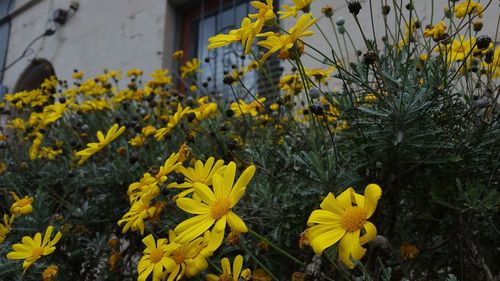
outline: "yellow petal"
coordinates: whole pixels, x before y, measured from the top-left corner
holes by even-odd
[[[227,215],[226,215],[224,216],[223,216],[219,219],[216,222],[213,231],[219,232],[223,232],[225,230]]]
[[[334,213],[338,215],[342,215],[343,211],[340,206],[340,205],[337,201],[332,193],[328,193],[328,194],[322,202],[320,206],[322,209],[327,210]]]
[[[243,264],[243,258],[241,255],[237,255],[239,256],[236,256],[233,262],[233,279],[234,281],[238,281],[239,279],[239,275],[240,275]]]
[[[230,226],[232,230],[242,233],[244,233],[248,232],[248,230],[243,220],[237,215],[234,212],[230,211],[227,215],[227,221]]]
[[[367,218],[371,217],[375,210],[379,199],[381,197],[382,191],[380,187],[376,184],[369,184],[365,189],[364,193],[365,197],[364,208],[367,213]]]
[[[202,183],[197,182],[195,183],[194,184],[194,192],[206,203],[210,205],[211,204],[215,201],[215,196],[213,192],[211,191],[209,187]]]
[[[324,232],[317,236],[311,236],[310,234],[310,243],[312,247],[316,254],[321,255],[324,250],[338,242],[346,232],[343,228],[334,228],[334,229]]]
[[[337,224],[340,220],[340,216],[326,210],[314,210],[311,214],[307,222],[308,225],[319,224]]]
[[[375,238],[377,234],[377,230],[374,224],[370,222],[367,221],[363,226],[366,233],[362,236],[359,239],[360,244],[363,245],[369,242]]]
[[[231,274],[230,262],[228,258],[222,258],[221,261],[221,265],[223,273],[227,273]]]
[[[176,201],[177,206],[181,209],[189,213],[194,214],[209,214],[210,212],[210,207],[207,205],[197,201],[190,198],[181,198]]]
[[[341,260],[346,266],[350,268],[354,268],[354,263],[350,260],[351,255],[353,258],[358,260],[362,258],[367,249],[362,248],[359,243],[359,230],[355,232],[347,232],[340,241],[339,246],[339,256]]]

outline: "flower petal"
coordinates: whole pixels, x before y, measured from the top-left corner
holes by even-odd
[[[379,198],[381,197],[382,191],[379,185],[375,184],[369,184],[365,189],[364,193],[365,197],[364,208],[367,213],[367,218],[370,218],[374,212],[376,208]]]
[[[215,201],[215,196],[211,189],[203,183],[195,182],[194,185],[194,192],[206,203],[210,205],[211,204]]]
[[[197,201],[190,198],[180,198],[176,200],[176,203],[178,207],[186,212],[193,214],[209,214],[210,212],[210,207],[207,205],[203,203]]]
[[[368,221],[363,225],[363,227],[366,232],[364,235],[360,237],[359,241],[361,245],[363,245],[369,242],[375,238],[377,234],[377,230],[374,224]]]
[[[310,243],[312,247],[316,254],[321,255],[324,250],[338,242],[343,236],[346,232],[343,228],[335,228],[331,230],[323,233],[317,236],[309,236],[310,238]]]
[[[234,212],[230,211],[227,215],[227,221],[230,226],[232,230],[242,233],[244,233],[248,232],[248,230],[243,220],[237,215]]]
[[[329,211],[325,210],[314,210],[311,214],[307,222],[307,225],[318,224],[338,224],[338,221],[339,223],[341,217]]]
[[[234,281],[238,281],[239,279],[239,275],[240,275],[243,264],[243,257],[240,255],[238,255],[234,258],[233,263],[233,279]]]
[[[339,256],[341,260],[346,266],[350,268],[354,268],[354,264],[350,258],[351,256],[357,260],[361,259],[366,251],[366,249],[362,248],[359,243],[359,230],[354,232],[347,232],[340,241],[339,246]]]

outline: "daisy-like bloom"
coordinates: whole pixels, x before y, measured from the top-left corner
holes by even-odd
[[[184,65],[180,67],[181,77],[184,78],[190,74],[195,72],[200,71],[199,69],[201,65],[201,61],[196,58],[194,58],[190,61],[186,61]]]
[[[118,127],[120,126],[115,123],[107,132],[105,136],[101,131],[97,131],[97,138],[99,142],[95,143],[88,143],[87,148],[80,151],[76,152],[76,156],[80,157],[79,164],[82,164],[90,157],[101,150],[118,137],[125,131],[125,126]]]
[[[267,59],[270,55],[280,50],[288,52],[296,45],[296,43],[300,38],[305,37],[312,36],[315,32],[307,30],[317,21],[313,17],[311,13],[306,13],[299,18],[295,25],[288,32],[288,34],[279,35],[271,33],[264,33],[258,36],[267,36],[267,38],[257,43],[259,45],[269,50],[262,58],[263,61]],[[298,49],[301,47],[299,43]]]
[[[481,18],[482,18],[483,7],[480,3],[476,3],[472,0],[467,0],[455,6],[454,10],[455,16],[455,17],[459,18],[463,18],[467,15],[476,14]]]
[[[443,37],[445,33],[447,28],[446,24],[442,21],[441,21],[435,26],[430,26],[426,28],[423,34],[424,34],[424,37],[430,37],[437,41],[441,40]]]
[[[247,185],[255,173],[255,166],[248,167],[241,175],[237,182],[233,185],[236,173],[236,164],[230,161],[225,170],[223,176],[216,174],[212,178],[213,190],[203,183],[194,183],[194,192],[201,200],[201,202],[190,198],[181,198],[176,201],[177,206],[183,210],[196,216],[188,219],[179,224],[174,230],[178,235],[177,240],[181,243],[194,239],[215,225],[212,232],[218,237],[216,239],[222,241],[227,221],[232,230],[243,233],[249,231],[241,218],[232,211],[232,209],[244,194]]]
[[[266,98],[260,98],[257,100],[255,100],[249,104],[245,103],[246,102],[240,99],[238,103],[234,102],[230,105],[230,108],[234,113],[236,117],[239,117],[244,114],[250,114],[251,116],[255,116],[257,115],[259,111],[263,111],[264,109],[263,104],[266,100]]]
[[[181,60],[184,56],[184,51],[182,50],[178,50],[176,51],[172,54],[172,58],[176,60]]]
[[[163,183],[168,179],[168,175],[182,165],[182,163],[180,160],[181,154],[180,152],[178,153],[172,153],[169,158],[166,159],[163,166],[161,166],[158,172],[155,177],[158,182]]]
[[[127,142],[131,145],[134,146],[139,146],[143,145],[145,141],[145,137],[143,135],[139,134]]]
[[[206,231],[203,236],[197,238],[191,241],[182,243],[176,242],[176,235],[173,231],[169,230],[169,238],[171,250],[168,255],[175,263],[174,268],[169,272],[167,281],[179,280],[184,277],[187,279],[194,276],[208,267],[207,258],[212,255],[213,251],[215,250],[214,245],[210,231]]]
[[[44,269],[44,270],[42,273],[42,277],[43,281],[53,281],[56,276],[58,272],[58,267],[55,265],[51,265]]]
[[[274,0],[268,0],[264,3],[259,1],[252,1],[251,4],[253,7],[259,10],[256,14],[249,14],[248,17],[252,19],[256,19],[255,23],[254,23],[256,27],[256,33],[260,33],[262,29],[262,28],[266,23],[270,23],[275,21],[276,15],[274,14],[273,1]]]
[[[4,241],[11,228],[11,224],[13,223],[15,216],[13,215],[9,217],[7,214],[4,214],[3,219],[3,223],[0,223],[0,243],[1,245]]]
[[[194,191],[194,183],[199,182],[211,187],[212,183],[212,179],[215,174],[221,174],[225,168],[223,159],[216,162],[214,157],[210,157],[205,164],[200,160],[196,160],[194,168],[190,167],[186,168],[180,165],[176,170],[177,173],[183,174],[185,178],[185,182],[181,183],[174,182],[168,185],[167,188],[172,188],[187,189],[179,194],[175,198],[181,198],[186,196]]]
[[[128,70],[126,74],[129,77],[136,76],[134,77],[141,76],[143,73],[143,71],[135,68],[131,68],[133,69]]]
[[[172,84],[172,77],[168,75],[169,73],[168,69],[160,69],[153,71],[151,74],[152,80],[148,81],[145,85],[154,88],[159,86],[163,86]]]
[[[381,188],[375,184],[369,184],[365,189],[364,196],[356,193],[350,187],[336,198],[330,192],[320,205],[321,209],[313,211],[310,216],[307,223],[309,226],[307,233],[308,238],[311,245],[316,254],[321,255],[324,250],[329,247],[340,241],[338,248],[339,257],[344,264],[350,268],[354,268],[354,265],[350,258],[352,257],[357,260],[361,259],[367,250],[361,246],[375,238],[377,231],[375,226],[367,220],[371,217],[375,210],[379,199],[381,195]],[[360,237],[363,230],[364,234]]]
[[[286,5],[282,5],[281,8],[285,11],[278,11],[278,14],[281,14],[280,19],[284,19],[289,17],[291,16],[296,17],[298,12],[299,11],[303,11],[301,12],[308,13],[310,10],[310,5],[312,1],[313,0],[292,0],[294,4],[294,5],[290,6]]]
[[[173,260],[167,256],[171,250],[167,243],[167,238],[162,238],[155,241],[152,234],[146,236],[142,241],[146,246],[146,248],[143,253],[144,253],[138,264],[138,281],[145,281],[152,272],[153,274],[152,280],[155,281],[164,280],[164,277],[167,272],[171,272],[174,268],[175,264],[174,260]]]
[[[35,234],[34,238],[25,235],[22,239],[22,243],[17,243],[12,246],[13,251],[7,254],[7,259],[13,259],[17,260],[24,259],[23,266],[25,272],[36,260],[42,257],[50,254],[55,251],[56,248],[55,245],[60,239],[62,235],[61,232],[57,232],[57,233],[51,241],[51,235],[53,230],[53,226],[49,226],[46,230],[42,241],[42,234],[38,232]]]
[[[129,185],[127,193],[129,197],[130,203],[132,204],[138,201],[141,197],[145,196],[156,197],[160,192],[157,179],[149,173],[145,173],[139,182],[135,182]]]
[[[51,147],[43,146],[39,152],[38,157],[39,158],[44,158],[50,160],[54,160],[57,156],[62,154],[63,153],[62,149],[55,149]]]
[[[17,216],[29,214],[33,211],[32,210],[33,197],[27,196],[22,197],[24,198],[19,198],[14,192],[10,192],[15,201],[11,206],[10,210],[13,215]]]
[[[78,80],[83,78],[85,74],[85,72],[83,71],[79,71],[75,70],[75,71],[71,76],[73,79]]]
[[[249,54],[251,50],[252,43],[255,37],[259,31],[257,33],[256,25],[251,22],[250,18],[245,17],[242,21],[240,29],[232,30],[227,34],[219,34],[208,39],[209,44],[207,48],[209,50],[222,47],[236,42],[241,42],[244,50],[245,54]]]
[[[169,120],[166,127],[158,129],[155,134],[155,138],[158,142],[159,141],[163,140],[165,136],[166,135],[177,125],[185,114],[189,111],[190,107],[182,108],[181,104],[178,104],[178,106],[177,110],[173,115],[169,117]]]
[[[230,262],[228,258],[222,258],[221,260],[222,274],[218,276],[213,274],[209,274],[205,275],[206,280],[211,281],[238,281],[242,279],[245,280],[250,280],[251,276],[251,271],[247,268],[242,271],[243,263],[243,258],[240,254],[234,258],[233,265],[231,271],[231,266]]]
[[[141,133],[146,137],[147,137],[156,133],[157,129],[153,126],[149,125],[145,127],[144,126],[141,130]]]
[[[130,229],[134,231],[139,230],[142,236],[144,233],[144,219],[150,218],[154,216],[156,210],[156,206],[151,206],[151,202],[153,195],[149,192],[147,196],[142,196],[137,202],[133,203],[129,211],[123,216],[121,220],[118,221],[118,226],[125,224],[122,230],[122,233],[126,233]]]

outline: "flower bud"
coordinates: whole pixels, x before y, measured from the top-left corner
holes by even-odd
[[[343,26],[345,23],[345,18],[340,16],[341,17],[338,17],[336,22],[337,26]]]
[[[489,36],[485,35],[480,35],[482,36],[477,37],[476,42],[478,49],[482,50],[487,49],[491,42],[491,38]]]
[[[359,14],[359,12],[362,8],[362,7],[359,1],[352,1],[348,3],[348,9],[351,14],[355,15],[355,16]]]

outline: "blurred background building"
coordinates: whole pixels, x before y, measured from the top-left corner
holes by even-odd
[[[45,78],[55,74],[60,79],[69,79],[72,72],[76,69],[85,71],[87,78],[102,73],[104,69],[125,71],[131,68],[138,68],[144,70],[147,76],[153,69],[174,67],[171,55],[177,49],[185,50],[185,58],[197,57],[202,60],[209,56],[215,68],[211,70],[215,78],[220,80],[224,70],[230,70],[232,63],[240,57],[241,49],[237,43],[227,48],[210,52],[206,50],[208,38],[218,33],[226,33],[232,29],[238,28],[243,17],[253,10],[248,1],[236,0],[82,0],[78,1],[64,0],[0,0],[0,76],[0,93],[36,88]],[[347,30],[351,30],[353,44],[363,50],[364,44],[357,27],[347,9],[345,0],[315,0],[310,9],[318,18],[318,22],[324,29],[327,35],[334,39],[331,22],[319,11],[326,5],[332,6],[335,12],[332,20],[340,16],[345,17]],[[360,15],[362,27],[369,38],[373,38],[372,25],[379,33],[374,36],[380,42],[383,35],[383,18],[380,14],[380,1],[373,1],[374,17],[370,17],[368,1],[362,1],[363,9]],[[443,7],[448,5],[446,0],[422,1],[413,1],[416,8],[416,13],[424,26],[432,21],[436,24],[443,16]],[[498,19],[500,15],[498,0],[493,0],[492,4],[484,18]],[[496,21],[485,22],[482,34],[488,34],[493,37],[498,32]],[[329,48],[318,31],[309,41],[316,42],[317,47],[324,50]],[[276,10],[282,4],[291,4],[292,0],[273,0]],[[320,67],[321,63],[306,57],[306,65]],[[287,28],[295,21],[288,19],[283,24]],[[345,55],[354,56],[356,50],[349,48],[351,53]]]

